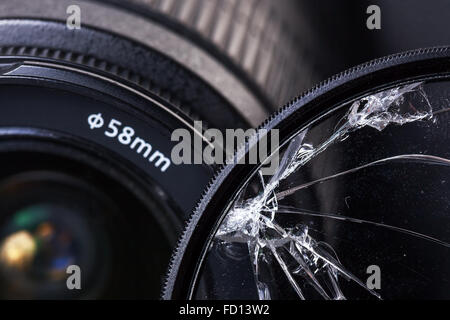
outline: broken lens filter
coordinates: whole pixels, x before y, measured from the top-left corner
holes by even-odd
[[[199,206],[186,230],[172,265],[165,291],[165,298],[215,299],[450,299],[450,138],[449,134],[450,80],[447,76],[449,67],[448,51],[442,48],[437,58],[434,50],[374,62],[365,67],[359,67],[330,82],[305,95],[273,117],[266,126],[279,129],[282,142],[279,151],[279,166],[272,175],[262,175],[261,166],[228,166],[218,177]],[[413,70],[409,74],[397,72],[401,70]],[[385,86],[375,85],[385,81]]]

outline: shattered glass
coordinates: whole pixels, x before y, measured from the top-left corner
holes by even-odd
[[[450,82],[441,80],[405,84],[366,96],[340,106],[300,128],[298,132],[281,147],[279,167],[273,176],[263,176],[259,170],[240,188],[213,237],[199,271],[193,297],[197,299],[347,299],[450,298],[450,198],[449,194],[450,172],[450,133],[449,128]]]

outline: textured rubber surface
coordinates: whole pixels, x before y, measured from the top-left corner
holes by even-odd
[[[221,129],[239,127],[248,127],[248,124],[224,98],[199,78],[175,62],[155,51],[123,38],[85,27],[76,32],[70,32],[63,23],[22,19],[24,20],[1,20],[0,25],[0,55],[6,56],[11,55],[37,57],[68,62],[96,69],[119,77],[124,81],[131,82],[159,97],[167,103],[192,119],[203,120],[204,125]]]
[[[301,91],[306,89],[318,81],[311,59],[312,54],[306,51],[312,52],[318,48],[317,44],[313,43],[315,37],[304,11],[297,0],[169,0],[120,0],[121,5],[126,6],[126,2],[157,12],[172,19],[188,29],[195,32],[229,58],[255,82],[264,96],[269,97],[270,103],[276,107],[281,105]],[[100,0],[107,2],[119,2],[112,0]]]
[[[293,100],[270,117],[260,128],[269,129],[280,129],[280,145],[285,141],[310,119],[323,113],[336,104],[364,94],[396,83],[439,74],[450,74],[450,47],[440,47],[436,48],[421,49],[398,54],[378,59],[350,69],[327,80]],[[237,165],[231,164],[223,167],[210,182],[195,210],[188,221],[172,257],[165,285],[162,294],[162,299],[188,299],[193,274],[204,249],[205,243],[212,231],[217,228],[219,218],[240,185],[253,171],[257,165]],[[241,150],[249,150],[247,145],[242,145]]]

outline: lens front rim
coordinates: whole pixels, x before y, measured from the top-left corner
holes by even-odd
[[[282,145],[298,132],[299,128],[327,113],[337,106],[365,95],[369,92],[377,92],[397,84],[450,76],[450,47],[440,47],[438,48],[420,49],[375,60],[346,71],[333,77],[295,99],[268,119],[260,128],[269,130],[278,129],[280,133],[280,145]],[[185,227],[184,231],[173,254],[162,294],[163,299],[193,299],[193,293],[199,270],[206,253],[207,247],[219,225],[241,186],[245,184],[259,165],[226,165],[212,180]],[[246,145],[244,150],[250,150],[251,146]]]

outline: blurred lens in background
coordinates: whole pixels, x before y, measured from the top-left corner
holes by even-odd
[[[149,197],[143,202],[139,197],[139,187],[130,177],[117,181],[111,177],[116,169],[108,168],[109,177],[94,167],[95,160],[88,166],[73,159],[42,153],[11,152],[1,153],[0,192],[0,297],[10,299],[36,299],[147,298],[158,299],[162,277],[166,266],[175,233],[157,217],[165,214],[165,209]],[[72,265],[79,269],[80,288],[74,289],[66,282],[73,273]],[[103,169],[109,167],[104,163]],[[35,160],[30,164],[29,159]]]
[[[79,212],[72,212],[68,208],[46,204],[36,204],[35,206],[27,207],[13,215],[2,231],[2,240],[0,248],[0,262],[3,280],[7,298],[41,298],[59,296],[67,290],[66,281],[68,276],[66,271],[69,266],[78,263],[83,266],[83,275],[88,275],[93,271],[86,268],[87,261],[96,264],[98,258],[92,253],[92,248],[98,247],[98,243],[92,239],[93,233],[81,218]]]
[[[0,197],[2,212],[0,234],[0,255],[1,293],[4,298],[61,298],[70,296],[66,283],[68,275],[66,271],[70,265],[77,265],[82,269],[87,291],[94,291],[106,274],[111,261],[108,253],[111,249],[105,236],[105,228],[98,223],[99,217],[113,214],[116,209],[101,198],[89,192],[90,187],[73,178],[52,172],[26,172],[3,180],[0,186]],[[95,271],[97,280],[92,282]]]
[[[447,45],[450,38],[450,21],[448,17],[448,0],[436,0],[428,2],[420,0],[391,1],[387,0],[338,1],[328,0],[319,1],[309,0],[249,0],[245,1],[233,0],[102,0],[108,3],[140,9],[147,9],[189,29],[217,48],[245,73],[275,107],[280,107],[291,99],[318,82],[355,65],[375,58],[408,50],[441,45]],[[378,5],[381,10],[381,30],[369,30],[365,24],[369,16],[366,11],[370,5]]]

